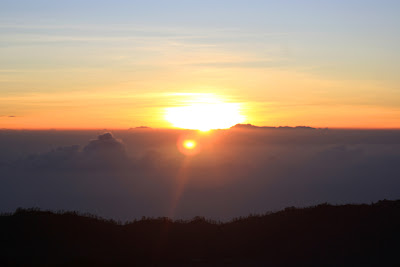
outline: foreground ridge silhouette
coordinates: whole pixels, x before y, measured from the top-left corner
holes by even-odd
[[[173,221],[167,218],[145,218],[123,224],[86,214],[79,214],[75,212],[59,212],[41,211],[37,209],[18,209],[12,214],[2,214],[0,218],[1,264],[61,264],[65,265],[124,264],[143,266],[286,266],[391,266],[400,265],[399,251],[400,247],[400,200],[393,201],[383,200],[370,205],[347,205],[335,206],[326,204],[305,208],[290,207],[278,212],[261,215],[252,215],[223,223],[207,220],[200,216],[188,221]]]

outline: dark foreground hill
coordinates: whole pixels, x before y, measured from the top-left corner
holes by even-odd
[[[150,219],[145,218],[123,225],[91,216],[79,215],[75,213],[55,213],[36,210],[27,210],[19,209],[13,214],[5,214],[0,217],[1,264],[64,264],[69,265],[125,264],[141,266],[155,265],[192,266],[375,266],[394,266],[400,264],[400,201],[385,201],[369,205],[352,205],[334,206],[326,204],[308,208],[288,208],[280,212],[237,219],[227,223],[214,223],[198,217],[190,221],[172,221],[166,218]]]

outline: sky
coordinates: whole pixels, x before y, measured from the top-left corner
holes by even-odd
[[[221,108],[235,106],[237,116],[228,121],[261,125],[307,125],[315,127],[346,128],[400,128],[400,77],[397,72],[400,67],[400,3],[396,1],[307,1],[175,1],[41,1],[14,1],[0,0],[0,128],[57,129],[106,128],[125,129],[144,125],[156,128],[180,127],[181,117],[170,121],[166,118],[171,107],[199,121],[200,114],[190,115],[193,110],[207,109],[209,102],[219,102]],[[212,114],[208,111],[200,120],[211,120]],[[205,125],[194,125],[199,129]]]

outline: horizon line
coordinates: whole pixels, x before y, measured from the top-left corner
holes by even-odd
[[[31,127],[33,128],[26,127],[22,127],[10,128],[8,127],[0,128],[0,131],[10,130],[21,131],[81,131],[106,131],[113,130],[117,131],[130,130],[171,130],[194,131],[202,131],[198,129],[191,129],[171,127],[162,127],[140,126],[135,126],[133,127],[90,127],[86,128],[82,127]],[[242,128],[235,128],[236,125],[228,128],[211,129],[205,132],[221,130],[259,130],[278,129],[276,130],[287,128],[299,129],[300,131],[303,127],[312,130],[400,130],[400,126],[398,127],[317,127],[305,125],[298,125],[294,126],[284,125],[275,126],[265,125],[260,126],[256,125],[248,124],[238,124],[246,126]],[[248,125],[248,128],[245,127]]]

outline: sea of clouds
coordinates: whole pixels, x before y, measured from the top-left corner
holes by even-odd
[[[220,220],[227,220],[252,213],[263,213],[277,210],[290,206],[307,206],[327,202],[334,204],[355,203],[368,203],[383,199],[400,199],[400,131],[392,130],[279,129],[242,129],[220,130],[201,134],[193,131],[145,129],[118,131],[26,131],[0,130],[0,212],[12,212],[18,207],[36,207],[53,210],[75,210],[124,221],[147,216],[167,216],[186,219],[199,216]],[[196,139],[201,149],[197,155],[187,156],[177,150],[177,141],[186,138]]]

